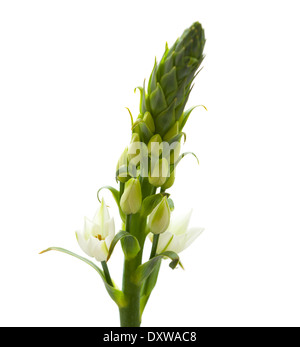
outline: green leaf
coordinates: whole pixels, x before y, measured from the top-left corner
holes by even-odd
[[[99,198],[99,194],[102,189],[108,189],[112,194],[116,202],[119,209],[119,213],[121,218],[124,223],[126,218],[126,217],[121,208],[120,203],[120,192],[116,189],[110,186],[104,186],[100,188],[97,193],[97,197],[100,203],[102,201]]]
[[[149,105],[148,105],[149,103],[147,99],[146,91],[145,86],[145,80],[144,78],[143,87],[140,87],[140,86],[134,89],[134,92],[137,90],[135,89],[139,89],[140,93],[140,113],[143,114],[147,111],[150,111]]]
[[[134,123],[132,114],[129,108],[128,107],[124,107],[128,110],[130,116],[131,122],[131,128],[133,126],[133,122]]]
[[[157,66],[157,61],[155,57],[155,61],[154,66],[149,79],[148,86],[148,93],[152,92],[150,91],[153,90],[154,90],[157,82],[156,76]]]
[[[144,90],[143,92],[143,87],[139,87],[141,86],[137,87],[134,89],[134,92],[136,92],[137,88],[140,92],[140,107],[139,107],[141,115],[143,112],[144,114],[143,109],[143,94]]]
[[[197,105],[189,109],[183,113],[180,119],[180,130],[182,130],[186,123],[190,115],[194,109],[201,106],[206,110],[207,110],[205,106],[203,105]]]
[[[137,254],[140,250],[140,246],[138,240],[133,235],[126,231],[122,230],[115,235],[114,239],[113,239],[108,252],[107,261],[108,261],[117,243],[121,240],[122,242],[122,247],[124,254],[127,259],[131,259],[137,255]]]
[[[155,207],[159,204],[163,197],[163,195],[159,193],[159,194],[152,195],[147,197],[143,200],[141,211],[141,214],[146,217],[147,216],[153,211]]]
[[[141,316],[150,296],[157,282],[158,277],[161,264],[161,260],[157,262],[153,270],[146,280],[144,282],[141,291],[140,304]]]
[[[196,159],[198,163],[199,166],[199,160],[195,153],[191,152],[185,152],[181,154],[178,159],[174,164],[170,164],[170,173],[171,175],[179,163],[182,159],[183,158],[187,155],[189,154],[193,155]]]
[[[152,272],[145,281],[142,287],[142,292],[141,290],[142,295],[150,295],[156,284],[160,268],[161,264],[161,260],[157,262]]]
[[[105,285],[107,291],[110,296],[120,308],[124,307],[128,304],[127,303],[124,293],[118,289],[117,289],[115,285],[113,286],[109,285],[107,282],[104,272],[97,266],[91,261],[83,257],[65,249],[58,247],[51,247],[39,253],[41,254],[47,252],[51,250],[55,250],[75,257],[81,260],[89,265],[94,269],[95,269],[102,279]]]
[[[121,244],[124,255],[127,260],[133,259],[139,252],[140,250],[140,245],[138,241],[135,237],[130,234],[125,236],[121,239]]]
[[[177,266],[180,260],[178,255],[175,252],[171,251],[166,251],[155,256],[145,263],[139,266],[133,275],[132,281],[136,283],[138,285],[142,284],[149,276],[154,270],[159,262],[164,258],[167,257],[171,259],[172,260],[169,265],[173,270]]]
[[[179,163],[185,156],[190,154],[194,156],[196,159],[198,163],[199,166],[199,160],[195,153],[191,152],[185,152],[181,154],[175,164],[174,163],[175,167],[179,164]]]

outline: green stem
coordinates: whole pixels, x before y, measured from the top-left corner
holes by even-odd
[[[159,238],[159,234],[154,234],[153,239],[151,252],[150,257],[151,260],[154,256],[155,257],[157,249]]]
[[[138,214],[134,215],[128,215],[126,219],[126,230],[136,237],[140,244],[141,249],[137,256],[132,259],[125,259],[124,263],[123,278],[123,284],[122,289],[124,293],[128,303],[126,307],[120,308],[120,319],[121,327],[139,327],[141,322],[140,311],[140,298],[141,286],[136,284],[132,281],[132,277],[137,268],[142,262],[142,256],[143,248],[145,240],[145,235],[144,231],[145,227],[145,219]]]
[[[133,275],[136,270],[142,263],[142,257],[146,234],[145,230],[146,228],[146,218],[137,213],[133,215],[127,215],[125,225],[125,230],[127,231],[137,238],[141,249],[139,253],[132,259],[124,259],[123,279],[122,290],[126,298],[128,303],[126,307],[120,308],[120,319],[121,327],[139,327],[141,322],[141,308],[140,303],[141,285],[136,285],[132,280]],[[149,183],[147,178],[140,178],[143,199],[150,195],[155,194],[156,188]],[[120,185],[120,192],[122,187]]]
[[[113,286],[113,284],[110,274],[106,261],[102,261],[101,263],[103,271],[104,272],[107,283],[111,286]]]

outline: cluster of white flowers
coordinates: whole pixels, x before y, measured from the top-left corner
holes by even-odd
[[[153,210],[148,219],[149,231],[150,229],[149,237],[152,242],[154,233],[159,230],[160,235],[157,247],[157,253],[161,253],[167,251],[172,251],[179,253],[185,249],[203,232],[204,228],[188,228],[192,212],[192,210],[182,217],[176,216],[172,216],[168,204],[165,197],[157,207]],[[115,226],[114,219],[110,217],[108,209],[103,198],[101,204],[92,220],[85,218],[83,230],[75,233],[80,247],[88,256],[92,257],[101,262],[107,260],[108,252],[112,241],[115,235]]]

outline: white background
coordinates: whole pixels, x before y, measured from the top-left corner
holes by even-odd
[[[209,112],[201,108],[195,109],[186,127],[187,141],[183,149],[196,152],[200,161],[200,167],[192,156],[184,159],[177,171],[177,180],[171,191],[177,210],[194,208],[191,225],[205,227],[205,231],[195,243],[180,255],[186,270],[172,270],[164,262],[158,283],[143,316],[143,326],[300,326],[300,295],[300,238],[299,85],[300,81],[299,8],[297,1],[113,1],[0,1],[0,146],[1,150],[0,193],[1,228],[0,249],[0,325],[5,326],[118,326],[118,310],[107,294],[97,273],[79,260],[57,252],[38,255],[39,251],[51,246],[60,246],[83,255],[76,241],[74,231],[83,227],[83,216],[92,217],[98,205],[95,192],[103,185],[114,185],[115,166],[120,154],[130,138],[130,119],[125,107],[129,107],[136,118],[140,96],[132,91],[151,73],[155,55],[160,58],[167,40],[171,45],[180,34],[195,21],[200,21],[205,29],[207,39],[203,69],[197,78],[188,106],[204,104]],[[112,276],[120,286],[122,266],[121,251],[118,247],[110,262]],[[115,214],[114,201],[106,191],[104,195]]]

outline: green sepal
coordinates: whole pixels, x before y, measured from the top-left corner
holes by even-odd
[[[58,247],[51,247],[39,253],[41,254],[47,252],[51,250],[55,250],[64,253],[68,254],[77,258],[81,260],[89,265],[96,270],[102,279],[106,288],[107,291],[110,296],[118,306],[120,308],[124,307],[127,305],[127,301],[123,292],[116,287],[115,284],[112,287],[109,283],[108,285],[104,272],[97,266],[91,261],[83,257],[65,249]]]
[[[160,202],[162,200],[163,196],[161,193],[153,195],[146,197],[143,201],[141,211],[140,213],[145,217],[149,215]]]
[[[132,279],[132,281],[138,285],[142,284],[149,276],[154,270],[156,266],[163,258],[167,257],[171,259],[171,261],[169,265],[172,269],[175,269],[177,265],[178,265],[180,260],[178,254],[172,251],[167,251],[162,253],[161,253],[152,258],[144,264],[140,265],[134,273]]]
[[[119,209],[119,213],[122,220],[124,222],[126,217],[121,208],[120,203],[120,192],[116,189],[110,186],[104,186],[100,188],[97,193],[97,197],[100,203],[102,201],[99,198],[99,192],[103,189],[108,189],[112,194],[116,202]]]
[[[138,253],[140,250],[140,246],[138,240],[132,235],[128,232],[123,230],[118,233],[117,233],[112,241],[108,252],[107,261],[108,261],[118,241],[121,241],[122,248],[126,259],[131,259],[135,257]]]

